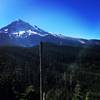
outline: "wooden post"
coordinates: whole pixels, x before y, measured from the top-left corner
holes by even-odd
[[[43,44],[44,43],[40,42],[39,50],[40,62],[40,100],[43,100],[43,96],[42,85],[42,54]]]

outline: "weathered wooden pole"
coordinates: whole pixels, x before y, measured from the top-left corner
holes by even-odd
[[[44,43],[40,42],[39,50],[40,62],[40,100],[43,100],[43,96],[42,83],[42,57],[43,53],[42,55],[43,51],[42,52],[43,48],[43,44]]]

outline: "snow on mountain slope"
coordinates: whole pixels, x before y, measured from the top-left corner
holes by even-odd
[[[15,21],[5,27],[4,27],[0,29],[0,33],[9,33],[11,36],[11,34],[17,38],[19,37],[23,38],[22,37],[24,38],[29,36],[32,35],[36,34],[42,36],[46,36],[47,34],[48,33],[39,28],[35,25],[34,27],[27,23],[21,20],[16,20],[18,21]]]
[[[89,40],[76,38],[68,37],[61,34],[56,34],[42,30],[42,29],[35,25],[33,26],[26,22],[23,22],[25,21],[18,19],[20,20],[17,20],[0,29],[0,45],[8,45],[21,46],[28,47],[36,45],[40,43],[40,41],[52,43],[54,43],[58,45],[68,45],[75,46],[90,45],[100,45],[100,41],[98,39],[98,41],[96,40],[92,41],[94,40]]]

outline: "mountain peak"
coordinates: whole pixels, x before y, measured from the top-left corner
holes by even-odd
[[[19,19],[17,20],[16,20],[4,27],[0,29],[1,32],[4,33],[5,33],[5,30],[8,30],[8,33],[10,33],[22,31],[33,30],[35,28],[28,23],[20,19]]]
[[[100,47],[100,41],[94,40],[96,41],[92,40],[91,41],[87,40],[81,39],[69,37],[63,36],[62,34],[58,35],[53,33],[50,33],[42,29],[35,25],[33,26],[26,22],[20,19],[18,19],[16,20],[4,27],[0,29],[0,45],[8,45],[6,44],[14,45],[23,46],[27,47],[39,44],[41,40],[42,41],[44,42],[53,43],[59,45],[67,45],[76,46],[91,45],[99,45]]]
[[[16,21],[21,22],[25,22],[21,19],[17,19]]]
[[[27,37],[35,35],[43,37],[44,36],[48,35],[49,33],[41,29],[37,26],[35,25],[33,26],[26,22],[20,19],[18,19],[16,20],[4,27],[0,29],[0,33],[5,33],[9,35],[10,37],[14,36],[12,37],[19,38],[27,38]]]
[[[25,21],[21,19],[18,19],[9,24],[15,23],[18,24],[16,23],[25,24],[31,25]]]

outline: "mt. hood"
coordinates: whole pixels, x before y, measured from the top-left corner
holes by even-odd
[[[18,46],[27,47],[31,47],[35,45],[37,45],[41,42],[40,41],[51,43],[53,43],[59,45],[64,45],[79,46],[88,44],[89,45],[100,45],[100,41],[98,40],[90,40],[75,38],[67,37],[60,34],[61,35],[53,34],[43,30],[35,25],[33,26],[28,23],[23,21],[19,19],[20,20],[17,20],[6,26],[0,29],[0,46],[6,46],[4,45],[11,46]]]

